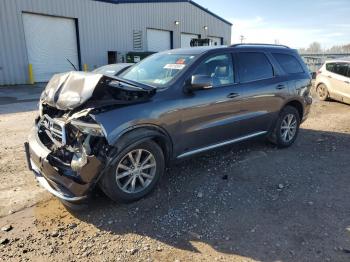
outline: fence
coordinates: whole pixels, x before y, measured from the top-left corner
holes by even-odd
[[[323,65],[326,60],[334,59],[346,57],[350,57],[350,53],[315,53],[313,54],[300,54],[306,64],[311,72],[315,72]]]

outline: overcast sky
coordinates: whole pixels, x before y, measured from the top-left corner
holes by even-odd
[[[280,0],[193,0],[213,12],[233,23],[232,32],[232,43],[236,43],[240,41],[240,35],[244,35],[246,39],[245,42],[252,42],[275,43],[276,39],[279,43],[288,45],[295,48],[307,47],[311,42],[316,41],[321,43],[322,48],[328,48],[334,45],[350,44],[350,0],[294,0],[290,1]]]

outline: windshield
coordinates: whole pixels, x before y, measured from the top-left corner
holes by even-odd
[[[112,64],[103,66],[96,69],[91,72],[98,73],[109,76],[115,76],[126,70],[128,68],[134,64],[131,63],[122,63],[118,64]]]
[[[173,79],[187,66],[194,60],[195,56],[193,55],[170,54],[164,53],[158,53],[149,57],[135,65],[118,76],[127,80],[134,81],[153,86],[158,87],[163,87]]]

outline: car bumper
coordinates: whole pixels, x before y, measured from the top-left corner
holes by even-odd
[[[303,123],[308,117],[312,103],[312,101],[313,101],[311,96],[307,96],[306,98],[305,96],[304,103],[304,109],[303,116],[301,120],[301,123]]]
[[[24,146],[29,169],[34,173],[36,179],[42,187],[43,187],[49,192],[58,198],[66,201],[73,202],[81,201],[87,197],[90,190],[95,183],[96,178],[100,173],[102,169],[102,164],[95,156],[88,156],[87,164],[81,168],[78,172],[74,172],[72,169],[68,168],[63,169],[51,163],[49,156],[51,152],[40,140],[37,133],[37,129],[33,128],[28,138],[28,142],[26,142]]]

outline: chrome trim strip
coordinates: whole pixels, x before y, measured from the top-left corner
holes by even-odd
[[[189,156],[195,154],[199,153],[216,148],[234,143],[235,143],[246,140],[250,138],[251,138],[262,135],[267,133],[267,131],[262,131],[254,133],[241,137],[234,139],[226,141],[216,144],[201,148],[191,151],[184,153],[176,157],[179,158],[177,159]]]
[[[42,187],[55,196],[63,200],[73,202],[81,200],[86,198],[87,196],[74,197],[68,196],[58,191],[51,187],[47,180],[41,174],[40,170],[35,164],[32,160],[30,160],[31,166],[37,180]]]

